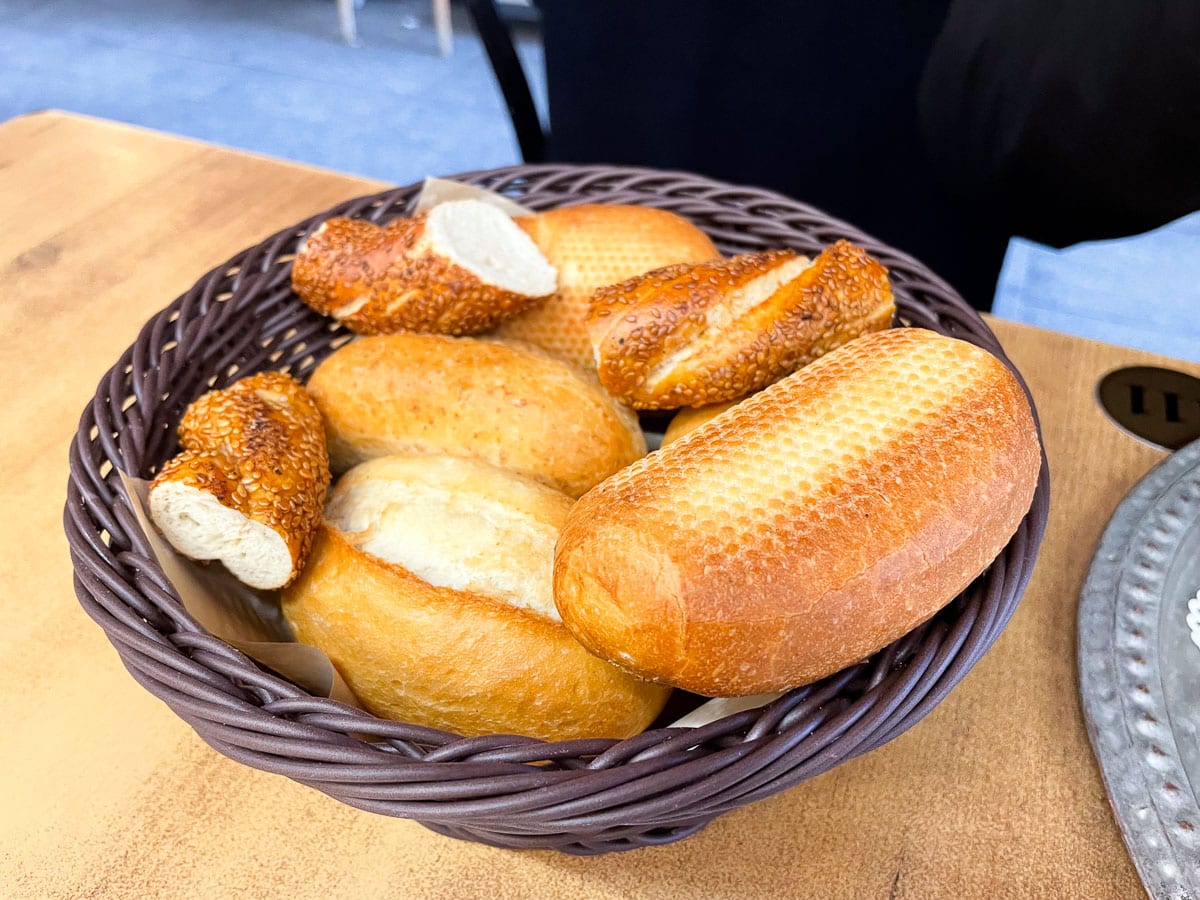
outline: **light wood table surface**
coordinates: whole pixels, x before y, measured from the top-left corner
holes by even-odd
[[[0,124],[0,360],[8,383],[0,398],[3,415],[0,660],[9,688],[0,695],[0,897],[513,897],[1128,898],[1143,895],[1111,814],[1086,737],[1076,691],[1075,618],[1080,586],[1098,537],[1119,499],[1163,454],[1123,434],[1110,424],[1092,399],[1096,379],[1117,366],[1158,361],[1150,355],[1000,321],[994,327],[1031,386],[1043,421],[1053,483],[1050,527],[1029,590],[1007,630],[989,654],[927,719],[890,745],[774,798],[736,811],[677,845],[585,860],[544,851],[516,853],[443,838],[411,822],[359,812],[298,784],[236,764],[217,754],[125,672],[115,651],[75,602],[62,519],[69,441],[98,381],[147,319],[213,266],[278,229],[346,198],[381,189],[370,182],[68,114],[40,113]]]

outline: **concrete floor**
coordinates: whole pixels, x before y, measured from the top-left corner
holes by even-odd
[[[480,42],[463,10],[456,9],[453,55],[439,57],[428,0],[368,0],[358,12],[359,48],[341,43],[334,0],[43,0],[0,0],[0,119],[50,107],[91,114],[397,183],[405,183],[423,177],[521,161],[505,107]],[[540,43],[527,27],[518,45],[537,94],[544,97]]]

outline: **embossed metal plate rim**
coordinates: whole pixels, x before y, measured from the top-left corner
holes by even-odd
[[[1181,756],[1164,695],[1162,662],[1157,653],[1167,577],[1178,554],[1188,549],[1182,542],[1200,519],[1200,444],[1198,440],[1160,463],[1120,503],[1102,537],[1083,588],[1078,617],[1078,658],[1081,698],[1089,736],[1123,837],[1150,896],[1175,900],[1200,900],[1200,807]]]

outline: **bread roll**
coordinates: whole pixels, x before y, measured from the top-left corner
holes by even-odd
[[[588,307],[594,290],[670,264],[701,261],[721,256],[706,234],[687,220],[668,211],[632,205],[587,204],[556,209],[514,220],[527,232],[558,272],[558,291],[548,301],[500,324],[497,335],[527,341],[585,368],[594,370],[596,363],[586,324]]]
[[[293,264],[292,285],[300,299],[319,312],[334,317],[356,332],[368,334],[410,331],[468,335],[489,330],[503,320],[543,300],[555,291],[556,274],[532,241],[505,213],[475,199],[445,202],[413,218],[395,220],[384,226],[362,220],[335,218],[326,221],[303,243]]]
[[[1010,371],[994,357],[973,345],[913,327],[866,335],[813,363],[604,482],[572,508],[556,549],[555,597],[564,621],[585,645],[628,671],[706,695],[732,696],[786,689],[815,680],[862,660],[926,620],[964,589],[1001,552],[1030,506],[1041,462],[1038,438],[1026,396]]]
[[[308,387],[324,417],[334,471],[342,471],[370,458],[397,453],[438,453],[477,458],[543,481],[575,497],[646,452],[645,440],[633,414],[609,397],[591,376],[534,347],[514,343],[427,335],[399,334],[358,339],[334,352],[311,376]]]
[[[699,427],[737,404],[736,400],[699,407],[687,407],[680,410],[671,420],[665,432],[661,444],[665,445],[679,439],[689,432]]]
[[[152,519],[176,551],[197,560],[220,560],[240,581],[259,589],[278,589],[295,578],[309,553],[331,476],[320,414],[302,385],[284,373],[268,372],[243,378],[229,388],[208,392],[189,406],[178,429],[184,452],[167,462],[149,487],[149,510]]]
[[[669,691],[625,674],[587,652],[561,624],[553,603],[551,570],[555,540],[572,502],[565,494],[475,460],[426,456],[377,458],[350,471],[335,486],[309,566],[283,597],[282,608],[298,640],[323,649],[364,706],[377,715],[468,735],[511,733],[553,740],[594,737],[624,738],[643,730],[659,713]]]
[[[602,384],[613,395],[640,409],[669,409],[735,400],[762,388],[859,335],[889,327],[895,308],[885,267],[847,241],[837,241],[812,261],[789,250],[776,250],[698,264],[671,266],[596,291],[587,321]]]

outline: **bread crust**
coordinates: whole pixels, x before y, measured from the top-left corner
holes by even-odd
[[[640,409],[664,409],[707,405],[737,399],[771,383],[863,333],[888,328],[895,311],[886,269],[859,247],[843,240],[830,245],[809,265],[747,310],[727,310],[733,296],[800,258],[794,251],[776,250],[694,265],[671,266],[597,291],[589,316],[589,328],[602,383],[610,392]]]
[[[587,652],[560,623],[473,592],[431,586],[402,567],[355,549],[337,529],[322,524],[310,561],[299,580],[283,594],[282,609],[298,640],[322,648],[364,706],[375,715],[467,735],[518,734],[549,740],[630,737],[646,728],[665,704],[667,689],[632,677]]]
[[[729,696],[781,690],[821,678],[869,656],[921,623],[961,592],[1003,549],[1031,504],[1042,456],[1027,398],[1010,370],[982,349],[920,329],[905,328],[863,336],[754,396],[597,487],[572,509],[556,549],[555,598],[564,621],[587,647],[634,673],[700,693]]]
[[[734,400],[698,407],[687,407],[680,410],[672,418],[663,436],[661,444],[665,445],[679,439],[689,432],[698,428],[717,416],[736,405],[738,401]]]
[[[149,489],[151,515],[176,549],[189,545],[188,532],[195,532],[198,523],[171,515],[162,502],[164,486],[192,489],[276,533],[285,543],[292,565],[282,578],[264,582],[242,571],[234,558],[224,559],[233,572],[256,588],[277,589],[296,577],[309,552],[331,477],[320,412],[303,386],[284,373],[266,372],[241,379],[228,388],[208,392],[189,405],[178,428],[183,452],[164,464]]]
[[[374,334],[410,331],[455,335],[478,334],[492,329],[500,322],[544,301],[547,295],[527,296],[484,282],[477,275],[438,252],[427,237],[426,224],[430,210],[410,219],[398,219],[381,226],[369,221],[337,217],[328,220],[309,236],[292,265],[292,287],[303,302],[322,314],[331,316],[359,334]]]
[[[334,471],[343,471],[366,459],[396,453],[437,453],[474,457],[537,479],[576,496],[646,453],[646,443],[635,416],[605,393],[594,376],[527,344],[418,334],[398,334],[360,338],[334,352],[312,374],[307,387],[324,416]]]
[[[782,264],[799,258],[799,254],[789,250],[773,250],[700,263],[671,265],[596,291],[589,314],[588,325],[602,383],[612,394],[628,400],[637,408],[673,408],[654,405],[658,399],[650,390],[642,390],[650,371],[668,356],[699,337],[705,330],[708,312],[730,294],[741,289]],[[704,405],[705,399],[694,403],[681,402],[675,405]]]
[[[558,272],[558,291],[550,299],[500,324],[496,334],[531,343],[587,369],[595,370],[595,358],[587,327],[588,310],[595,290],[667,265],[713,259],[721,255],[708,236],[688,220],[668,211],[639,206],[612,204],[585,204],[559,208],[515,220],[534,241]]]

